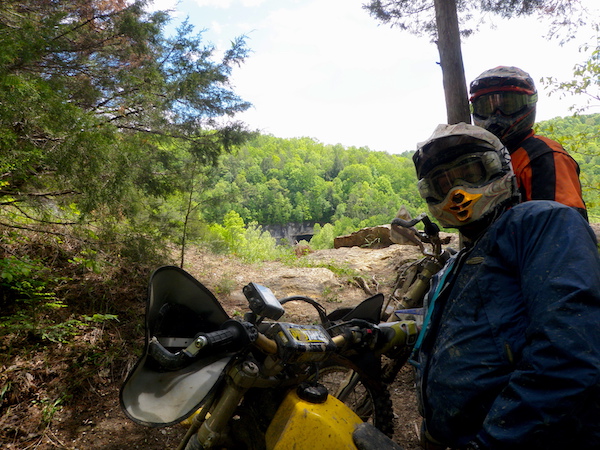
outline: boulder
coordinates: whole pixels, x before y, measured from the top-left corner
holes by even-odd
[[[348,247],[352,247],[356,246],[361,247],[377,249],[387,247],[393,244],[392,240],[390,238],[390,225],[382,225],[378,226],[364,228],[348,235],[340,236],[334,238],[334,248]]]
[[[334,238],[334,248],[351,247],[355,246],[375,249],[388,247],[393,244],[408,245],[414,245],[422,248],[422,244],[416,236],[416,229],[412,227],[407,228],[395,225],[381,225],[379,226],[364,228],[348,235],[341,236]],[[411,215],[403,204],[398,211],[395,217],[407,221],[411,221]]]

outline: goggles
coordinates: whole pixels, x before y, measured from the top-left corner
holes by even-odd
[[[493,151],[468,154],[456,159],[449,163],[438,166],[418,182],[418,189],[421,197],[430,203],[442,201],[450,190],[456,186],[479,187],[485,185],[496,175],[502,172],[502,164],[499,153]]]
[[[473,115],[486,119],[492,115],[498,110],[503,114],[507,116],[513,115],[533,105],[537,102],[537,93],[524,89],[508,88],[511,90],[498,90],[496,87],[493,92],[485,93],[480,93],[471,97],[471,111]]]

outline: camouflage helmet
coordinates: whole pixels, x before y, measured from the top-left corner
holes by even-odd
[[[429,139],[419,144],[413,158],[418,179],[418,189],[421,196],[427,203],[430,211],[443,227],[460,228],[472,224],[492,215],[506,206],[518,202],[519,195],[508,152],[502,143],[495,135],[480,127],[463,123],[451,125],[439,124]]]

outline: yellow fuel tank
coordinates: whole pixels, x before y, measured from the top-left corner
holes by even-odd
[[[294,389],[286,395],[266,433],[266,450],[338,450],[349,449],[356,450],[352,437],[355,427],[363,421],[349,408],[343,403],[329,394],[323,403],[316,403],[304,400],[298,396]]]

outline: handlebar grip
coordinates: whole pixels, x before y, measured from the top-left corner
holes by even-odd
[[[440,230],[439,226],[431,221],[425,214],[422,220],[422,221],[424,225],[424,230],[427,235],[431,237],[436,235],[439,234]]]
[[[406,228],[411,228],[419,222],[423,222],[424,226],[424,230],[427,236],[432,236],[436,235],[441,231],[438,225],[432,222],[426,214],[427,213],[423,213],[411,220],[405,220],[398,218],[394,218],[391,223],[393,225],[400,226]]]
[[[149,342],[148,351],[148,355],[154,359],[158,364],[160,368],[169,371],[173,371],[184,367],[191,361],[191,357],[183,352],[172,353],[161,344],[154,335]]]
[[[203,334],[207,341],[206,347],[216,349],[228,348],[232,344],[236,343],[240,347],[256,340],[258,333],[255,327],[246,322],[241,322],[231,319],[223,323],[220,330]]]
[[[421,218],[422,215],[414,219],[410,220],[404,220],[398,217],[393,219],[391,223],[393,225],[402,226],[400,227],[406,228],[410,228],[417,224],[417,223],[421,221],[422,217]]]
[[[383,337],[382,342],[383,346],[380,348],[380,352],[390,357],[394,357],[394,354],[403,349],[414,345],[418,335],[419,329],[415,321],[408,320],[404,321],[379,323],[379,326]]]
[[[247,322],[240,322],[230,319],[223,323],[220,330],[196,335],[193,343],[184,350],[173,353],[166,349],[158,340],[154,335],[150,341],[148,348],[148,355],[152,357],[159,365],[162,369],[170,371],[181,369],[187,365],[200,355],[206,356],[211,354],[215,354],[219,351],[235,348],[242,348],[246,345],[256,340],[258,336],[258,332],[254,326]]]

